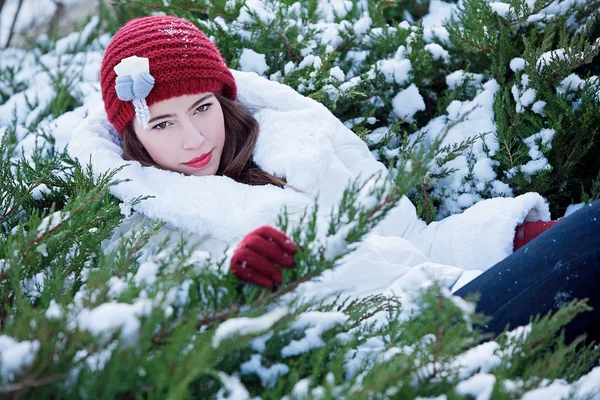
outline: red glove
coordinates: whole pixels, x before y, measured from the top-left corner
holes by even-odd
[[[294,255],[296,251],[296,246],[285,233],[273,227],[266,225],[253,231],[244,237],[235,251],[231,261],[230,269],[239,279],[265,287],[271,288],[275,285],[281,285],[282,281],[282,274],[278,266],[289,268],[293,267],[295,263]]]
[[[559,220],[546,222],[540,221],[532,221],[526,222],[518,226],[515,231],[514,246],[514,252],[525,245],[545,231],[556,224],[560,219]]]

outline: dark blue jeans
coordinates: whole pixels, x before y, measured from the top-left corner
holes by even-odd
[[[463,297],[479,292],[481,296],[476,310],[493,318],[481,329],[487,332],[500,334],[508,324],[512,328],[529,323],[530,317],[540,314],[544,315],[551,310],[556,311],[561,305],[574,299],[589,299],[588,304],[595,310],[578,315],[565,329],[565,341],[569,343],[580,334],[587,333],[589,339],[600,340],[600,200],[586,206],[564,219],[457,291],[456,295]]]

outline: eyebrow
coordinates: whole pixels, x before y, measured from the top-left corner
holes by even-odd
[[[205,96],[204,96],[194,103],[188,110],[189,111],[197,107],[203,102],[209,98],[214,96],[212,93]],[[175,117],[175,114],[166,114],[164,115],[158,116],[151,119],[148,123],[152,123],[153,122],[161,119]]]

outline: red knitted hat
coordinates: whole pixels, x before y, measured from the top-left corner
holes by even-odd
[[[154,85],[146,99],[147,106],[174,97],[204,92],[218,92],[235,101],[237,91],[236,84],[233,76],[225,64],[218,50],[205,34],[189,21],[169,16],[152,16],[132,20],[119,29],[106,49],[101,66],[100,79],[102,95],[108,119],[120,134],[135,115],[134,107],[131,101],[123,101],[118,98],[115,87],[117,75],[114,69],[123,59],[133,56],[149,59],[149,72],[154,79]]]

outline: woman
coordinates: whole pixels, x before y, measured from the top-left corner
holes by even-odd
[[[231,272],[245,281],[268,287],[283,283],[279,267],[293,267],[295,246],[284,233],[272,228],[283,205],[293,216],[318,197],[321,221],[325,221],[347,183],[359,175],[367,176],[386,170],[371,154],[365,143],[333,116],[324,106],[295,92],[291,88],[248,73],[230,71],[209,39],[189,21],[163,16],[133,20],[120,29],[109,44],[102,63],[100,83],[106,113],[88,119],[71,140],[69,151],[74,157],[91,162],[97,174],[124,165],[117,178],[125,181],[111,189],[126,204],[141,196],[152,196],[136,206],[136,214],[126,219],[112,237],[116,240],[154,218],[168,222],[154,240],[159,242],[167,235],[173,240],[183,236],[197,248],[218,255],[231,245],[238,245],[231,259]],[[558,276],[549,269],[556,260],[541,260],[549,241],[556,238],[552,231],[581,229],[566,219],[534,242],[538,258],[512,272],[535,278],[516,282],[492,279],[496,271],[506,273],[523,260],[527,248],[502,261],[517,248],[555,223],[532,222],[549,219],[548,207],[541,196],[532,192],[515,198],[499,198],[482,201],[460,214],[427,225],[416,216],[415,207],[405,197],[338,268],[324,272],[321,282],[308,282],[296,290],[302,296],[323,298],[340,292],[346,295],[383,294],[405,296],[434,279],[455,290],[471,281],[458,292],[462,295],[482,291],[481,309],[495,317],[489,331],[500,332],[506,324],[527,324],[529,316],[545,312],[557,304],[534,302],[540,281]],[[578,291],[577,280],[586,279],[591,286],[600,284],[598,274],[599,228],[591,225],[585,243],[596,266],[560,288],[574,298],[593,295]],[[533,293],[532,306],[501,315],[496,313],[524,292]],[[584,332],[592,319],[598,319],[598,312],[579,325],[575,333]],[[584,213],[598,215],[598,203]],[[562,261],[570,265],[577,257],[569,257]],[[253,106],[252,114],[243,105]]]

